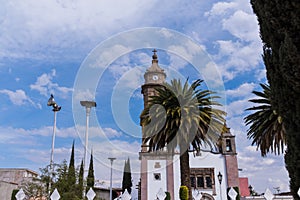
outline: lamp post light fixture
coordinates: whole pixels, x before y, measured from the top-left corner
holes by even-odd
[[[217,176],[218,180],[220,184],[220,199],[222,200],[222,190],[221,192],[222,186],[221,185],[223,176],[220,171],[219,174]]]
[[[85,150],[84,154],[83,163],[84,175],[83,180],[83,200],[85,196],[85,195],[86,185],[87,187],[86,176],[86,171],[87,173],[86,164],[88,162],[86,162],[88,146],[88,136],[89,120],[90,112],[92,107],[96,107],[96,102],[92,101],[80,101],[81,106],[85,107],[86,109],[86,125],[85,142],[85,147],[84,145]]]
[[[52,145],[51,151],[50,166],[50,173],[49,190],[49,195],[50,197],[51,188],[51,184],[53,176],[54,171],[53,166],[53,157],[55,139],[56,123],[56,113],[61,110],[61,106],[58,106],[54,99],[54,97],[52,93],[47,103],[47,106],[51,106],[53,107],[52,111],[54,112],[54,121],[53,128]]]
[[[112,169],[113,161],[117,158],[108,158],[111,162],[111,167],[110,180],[110,200],[112,200]]]

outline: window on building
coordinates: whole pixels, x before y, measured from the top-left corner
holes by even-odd
[[[159,173],[154,173],[154,180],[161,180],[161,174]]]
[[[204,177],[202,176],[197,176],[197,188],[204,188]]]
[[[192,188],[207,189],[214,189],[214,184],[215,186],[214,179],[214,168],[191,168],[190,173],[191,186]]]
[[[195,182],[195,178],[196,177],[192,176],[190,178],[191,183],[191,187],[195,187],[196,186]]]
[[[206,176],[205,179],[207,189],[208,188],[212,188],[212,180],[210,176]]]
[[[226,139],[226,150],[227,152],[231,152],[232,150],[231,144],[231,140],[230,139]]]

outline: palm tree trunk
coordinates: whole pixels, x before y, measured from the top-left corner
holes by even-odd
[[[189,158],[188,149],[185,147],[180,146],[183,148],[180,148],[180,161],[181,179],[181,185],[187,186],[189,191],[189,200],[192,200],[192,194],[190,180],[190,173]]]

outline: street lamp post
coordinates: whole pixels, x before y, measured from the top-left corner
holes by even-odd
[[[112,169],[113,161],[117,158],[108,158],[111,162],[111,167],[110,180],[110,200],[112,200]]]
[[[222,180],[222,176],[223,176],[220,171],[218,175],[217,175],[220,185],[220,199],[222,200],[222,190],[221,192],[222,186],[221,187]]]
[[[92,107],[96,107],[96,102],[92,101],[80,101],[81,106],[84,106],[86,109],[86,125],[85,142],[85,149],[83,163],[84,175],[83,180],[83,200],[85,196],[85,192],[87,184],[85,176],[86,174],[86,162],[88,146],[88,136],[89,120],[90,112]]]
[[[53,128],[52,145],[51,151],[50,166],[50,173],[49,190],[49,198],[50,196],[51,188],[51,184],[53,176],[54,171],[53,166],[53,157],[55,139],[56,123],[56,113],[61,110],[61,106],[58,106],[54,99],[54,97],[52,93],[47,103],[47,106],[51,106],[53,107],[52,111],[54,112],[54,123]]]

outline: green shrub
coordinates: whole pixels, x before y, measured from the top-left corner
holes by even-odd
[[[169,192],[165,192],[166,196],[164,200],[171,200],[170,193]]]
[[[19,189],[15,189],[12,191],[11,200],[16,200],[16,199],[15,195],[18,193]]]
[[[189,196],[188,191],[188,187],[186,186],[180,186],[179,195],[181,200],[188,200]]]

